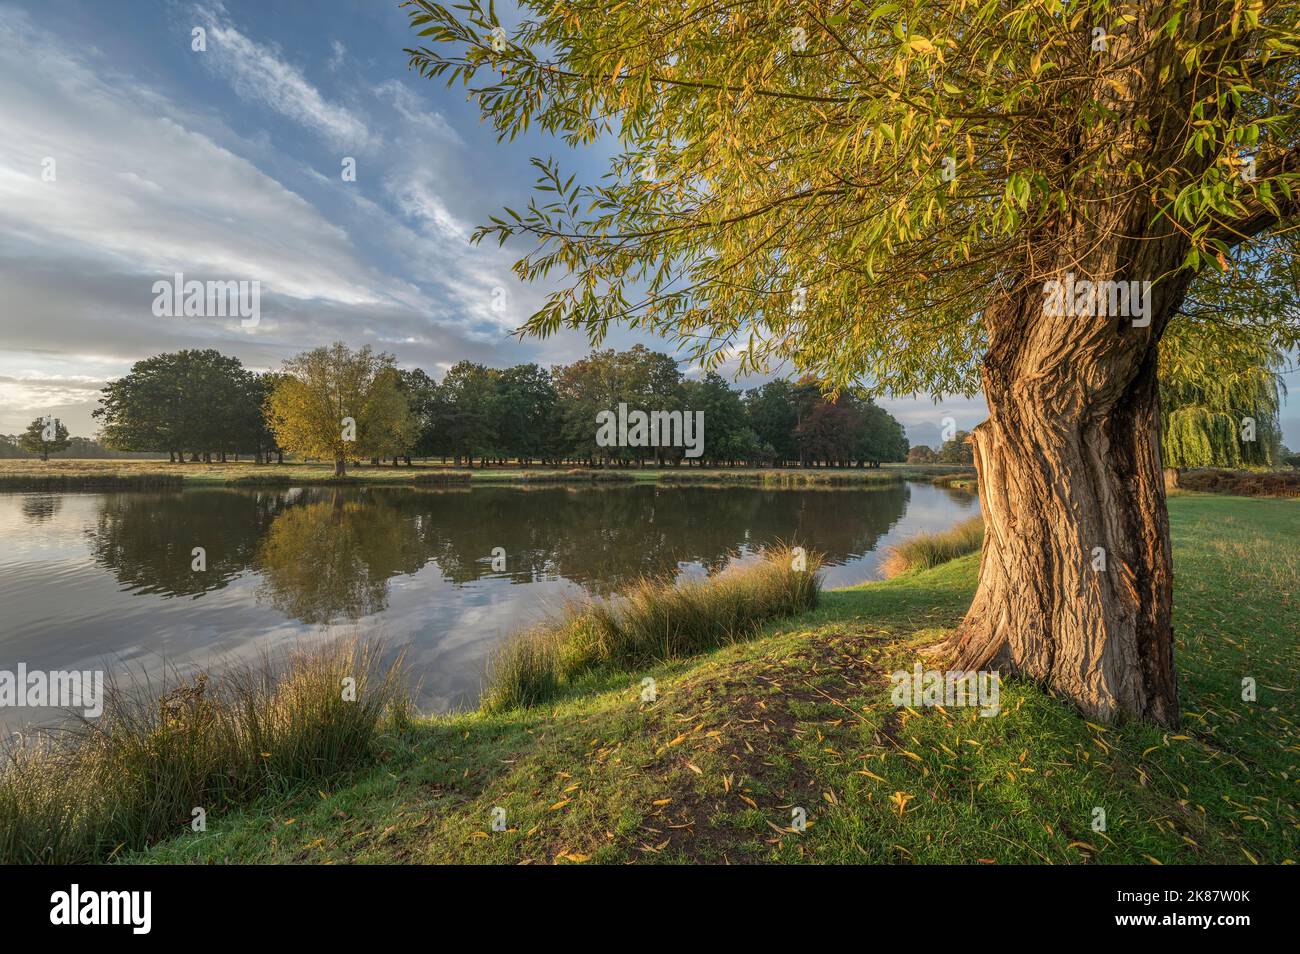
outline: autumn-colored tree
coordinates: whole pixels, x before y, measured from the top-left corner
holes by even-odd
[[[990,414],[972,435],[986,533],[977,594],[960,628],[934,658],[960,669],[994,669],[1039,680],[1099,719],[1124,715],[1175,725],[1179,717],[1173,650],[1170,546],[1159,453],[1158,344],[1188,299],[1218,300],[1217,319],[1229,328],[1247,319],[1235,292],[1253,281],[1270,301],[1288,280],[1300,202],[1300,5],[1294,0],[1083,0],[1016,3],[932,0],[687,3],[528,0],[517,27],[502,29],[489,2],[411,0],[411,22],[424,44],[406,52],[420,74],[463,83],[503,138],[540,127],[576,145],[618,136],[608,176],[589,184],[540,159],[540,192],[522,212],[510,209],[477,234],[503,242],[520,236],[533,246],[515,267],[522,279],[562,278],[525,329],[540,334],[578,326],[598,342],[614,321],[661,333],[706,362],[736,354],[744,371],[789,361],[833,390],[857,383],[894,395],[984,392]],[[1282,306],[1259,310],[1278,344],[1300,342],[1300,318]],[[1105,572],[1094,569],[1097,546],[1108,553]]]
[[[39,454],[42,461],[47,461],[50,453],[59,453],[70,445],[69,431],[61,421],[51,416],[34,419],[19,438],[19,445],[25,450],[31,453]]]
[[[340,341],[331,346],[313,349],[283,363],[284,377],[277,383],[266,404],[269,423],[278,445],[291,454],[335,461],[335,476],[345,476],[346,460],[399,454],[411,446],[417,435],[417,425],[401,386],[392,355],[373,352],[368,345],[354,352]]]

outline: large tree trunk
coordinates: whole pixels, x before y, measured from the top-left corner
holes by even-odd
[[[1172,570],[1159,437],[1156,342],[1185,293],[1186,279],[1173,278],[1150,289],[1150,325],[1138,326],[1125,316],[1057,316],[1045,313],[1042,283],[1026,283],[1018,293],[993,298],[987,311],[991,341],[981,374],[991,417],[973,430],[974,459],[986,532],[976,596],[955,636],[934,652],[958,670],[992,670],[1033,679],[1066,697],[1088,716],[1104,720],[1132,717],[1174,726],[1179,718],[1172,635]],[[1090,273],[1093,279],[1161,275],[1163,262],[1182,253],[1180,244],[1149,240],[1122,271],[1114,251]]]
[[[1124,714],[1172,726],[1179,720],[1171,624],[1172,572],[1159,443],[1155,353],[1153,348],[1113,399],[1096,400],[1083,391],[1050,397],[1031,383],[992,369],[985,374],[990,419],[975,429],[973,438],[981,504],[986,530],[977,594],[951,648],[953,668],[992,669],[1037,680],[1072,700],[1088,716],[1108,720]]]

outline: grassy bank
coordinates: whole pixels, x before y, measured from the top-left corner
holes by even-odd
[[[959,524],[946,532],[919,534],[889,548],[881,567],[884,576],[893,577],[905,572],[929,569],[957,558],[978,551],[982,545],[984,530],[982,517],[976,517]]]
[[[912,665],[919,649],[958,622],[974,588],[976,555],[886,581],[822,594],[816,610],[767,626],[761,638],[632,672],[598,672],[541,707],[419,720],[387,748],[382,766],[351,779],[314,785],[211,819],[206,835],[186,834],[126,860],[146,862],[639,862],[1276,863],[1300,858],[1300,820],[1295,797],[1300,733],[1293,674],[1300,663],[1300,507],[1293,502],[1187,495],[1170,500],[1176,571],[1175,622],[1184,726],[1179,732],[1138,725],[1096,727],[1035,686],[1010,681],[1002,686],[1000,717],[976,719],[970,710],[898,709],[890,703],[888,673]],[[792,807],[805,808],[809,826],[800,834],[790,828]],[[1241,701],[1242,677],[1257,680],[1258,702]],[[641,678],[656,679],[657,701],[641,703]],[[505,809],[507,831],[492,831],[492,810]],[[1092,831],[1093,811],[1106,810],[1107,831]]]
[[[886,465],[879,469],[851,468],[812,468],[804,470],[675,467],[671,468],[525,468],[509,465],[470,470],[417,461],[413,466],[371,465],[349,467],[346,478],[335,478],[332,463],[295,463],[259,465],[249,461],[207,464],[141,460],[0,460],[0,491],[50,491],[84,489],[116,489],[203,486],[376,485],[397,486],[425,484],[444,485],[520,483],[525,484],[608,482],[624,483],[633,481],[751,485],[770,487],[856,487],[895,483],[907,479],[941,479],[955,469],[945,466]]]
[[[382,666],[375,648],[347,642],[316,650],[295,652],[280,665],[268,659],[260,667],[231,670],[211,684],[204,675],[173,687],[160,698],[147,687],[107,686],[104,710],[100,718],[10,744],[0,762],[0,863],[88,863],[144,846],[191,824],[196,809],[219,817],[251,799],[289,793],[320,779],[337,780],[375,757],[379,735],[400,730],[409,717],[400,664]],[[345,680],[353,680],[354,698],[345,698]]]
[[[634,672],[664,661],[677,660],[756,635],[764,623],[813,608],[820,592],[816,557],[798,557],[790,548],[775,548],[755,564],[730,568],[710,578],[681,582],[644,580],[611,600],[593,600],[572,604],[556,618],[507,642],[495,656],[483,702],[484,711],[497,712],[546,703],[601,670]]]

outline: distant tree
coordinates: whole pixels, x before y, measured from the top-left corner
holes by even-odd
[[[1281,430],[1279,418],[1280,398],[1285,391],[1280,372],[1284,355],[1266,336],[1237,331],[1228,335],[1212,324],[1186,322],[1171,329],[1160,345],[1161,456],[1165,467],[1272,467],[1280,460]]]
[[[733,464],[760,450],[761,443],[756,433],[749,427],[741,394],[730,387],[722,376],[713,371],[708,371],[697,381],[686,380],[682,385],[682,405],[687,412],[703,411],[704,417],[704,458],[715,463],[724,462]]]
[[[597,459],[609,460],[623,455],[620,448],[599,447],[596,442],[596,416],[601,410],[614,410],[621,394],[614,351],[594,351],[584,358],[555,370],[553,378],[560,404],[559,411],[565,455],[592,463]]]
[[[954,437],[944,442],[936,453],[936,463],[973,465],[973,450],[969,440],[970,436],[969,432],[958,430]]]
[[[442,403],[440,386],[422,369],[399,371],[400,387],[406,398],[415,423],[415,436],[406,458],[409,465],[411,456],[428,457],[439,453],[438,437],[445,424],[440,419],[440,410]]]
[[[803,460],[812,464],[845,466],[853,459],[860,437],[862,417],[846,394],[834,400],[819,396],[809,409],[803,413],[795,430],[795,438]]]
[[[285,377],[279,381],[267,402],[270,426],[278,444],[288,452],[307,457],[334,460],[336,476],[344,476],[347,460],[398,453],[411,445],[417,427],[399,383],[400,379],[392,355],[374,352],[368,345],[355,352],[339,341],[331,346],[314,349],[284,362]]]
[[[936,454],[928,445],[917,445],[910,448],[905,461],[910,464],[929,464],[936,462]]]
[[[506,456],[516,458],[524,467],[535,458],[548,458],[557,449],[556,439],[560,424],[557,393],[548,371],[535,364],[522,364],[503,369],[496,378],[498,429],[498,440],[501,450]]]
[[[70,442],[68,429],[61,421],[51,416],[46,416],[32,421],[19,439],[20,446],[25,450],[39,455],[42,461],[47,461],[51,453],[56,453],[68,447]]]
[[[249,374],[244,377],[239,398],[240,435],[237,450],[254,454],[256,461],[270,463],[273,455],[277,455],[282,462],[283,453],[270,426],[267,409],[267,401],[285,375],[272,371],[259,374]]]
[[[214,453],[224,459],[226,452],[237,451],[247,439],[257,410],[250,383],[253,376],[236,358],[222,355],[211,348],[162,354],[137,362],[126,376],[111,382],[101,391],[100,404],[91,414],[103,422],[102,438],[110,448],[126,450],[168,451],[173,460],[189,453],[192,459],[210,459]]]
[[[481,466],[485,466],[489,456],[494,456],[499,452],[500,407],[497,383],[500,372],[470,361],[461,361],[454,364],[440,384],[447,403],[447,438],[458,464],[463,457],[472,467],[474,456],[479,457]]]
[[[862,421],[859,440],[854,453],[855,459],[877,466],[884,462],[903,462],[908,452],[908,444],[904,428],[893,416],[870,400],[857,402],[857,409]]]
[[[799,412],[794,399],[794,385],[788,380],[778,379],[746,392],[745,401],[748,424],[764,445],[772,447],[774,461],[784,464],[797,460],[799,455],[793,435],[798,422]]]

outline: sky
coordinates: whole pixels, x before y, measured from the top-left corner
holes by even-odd
[[[0,432],[17,433],[35,417],[53,413],[76,435],[91,436],[98,390],[145,356],[185,348],[214,348],[259,371],[274,368],[296,353],[337,340],[393,352],[401,367],[421,367],[436,377],[461,358],[498,367],[532,361],[545,365],[575,361],[591,347],[580,331],[523,340],[511,334],[544,299],[546,286],[520,284],[509,268],[525,246],[470,245],[471,231],[505,206],[525,205],[535,177],[529,158],[554,156],[589,183],[603,172],[610,148],[599,144],[576,152],[542,132],[501,144],[462,91],[408,72],[403,49],[416,41],[396,0],[325,0],[319,3],[39,0],[0,2]],[[180,272],[186,280],[260,281],[260,322],[247,328],[236,318],[156,317],[154,283]],[[880,400],[906,426],[911,443],[936,445],[946,418],[967,430],[987,416],[981,398]],[[605,344],[622,348],[638,342],[674,354],[670,343],[620,329]],[[1282,414],[1287,442],[1300,447],[1300,401]],[[207,50],[194,50],[194,29],[202,28]],[[343,179],[344,160],[354,160],[355,182]]]

